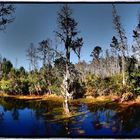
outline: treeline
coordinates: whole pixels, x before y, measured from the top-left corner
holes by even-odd
[[[71,88],[73,91],[73,98],[76,98],[89,96],[93,96],[95,97],[103,95],[117,95],[121,96],[125,93],[132,93],[137,96],[140,92],[140,69],[139,65],[140,61],[138,61],[137,56],[138,55],[134,53],[131,57],[125,56],[125,69],[126,83],[127,83],[124,87],[122,83],[123,78],[121,73],[122,69],[122,65],[120,56],[114,55],[114,51],[112,51],[113,47],[104,52],[107,55],[100,55],[103,54],[103,50],[95,56],[96,49],[99,49],[99,46],[94,48],[91,56],[93,59],[89,64],[84,61],[74,64],[70,63],[71,68],[76,76],[77,78],[74,79],[73,84]],[[14,68],[11,62],[5,58],[1,57],[0,62],[1,75],[0,76],[0,90],[5,93],[17,95],[33,95],[54,94],[61,95],[61,87],[63,80],[63,78],[65,71],[66,60],[61,53],[53,49],[49,44],[47,39],[46,41],[42,40],[39,44],[37,49],[32,43],[27,52],[27,57],[30,63],[30,71],[26,71],[23,66],[19,68]],[[42,67],[38,68],[38,62],[42,62]],[[48,51],[49,53],[49,58],[48,55]],[[44,56],[43,54],[44,51]]]
[[[61,95],[61,87],[65,70],[65,66],[66,60],[64,57],[59,57],[55,59],[55,60],[48,64],[47,65],[45,60],[45,64],[43,64],[41,68],[37,68],[34,64],[30,64],[31,68],[31,70],[29,71],[25,70],[25,68],[24,67],[16,68],[13,65],[10,60],[8,60],[5,58],[1,58],[0,61],[0,70],[1,68],[0,75],[0,89],[1,93],[5,93],[15,95],[35,95],[54,94]],[[73,82],[74,85],[71,88],[75,89],[75,91],[73,95],[75,97],[82,97],[83,91],[82,90],[81,83],[77,80],[79,80],[78,76]],[[81,74],[75,68],[74,64],[70,64],[71,66],[72,71],[76,74]],[[29,53],[27,50],[27,54]],[[34,59],[33,62],[35,62]],[[78,89],[75,88],[80,88]]]
[[[0,62],[0,66],[1,71],[0,76],[0,88],[1,92],[5,92],[9,94],[22,95],[35,95],[52,94],[63,95],[66,102],[70,98],[79,98],[89,96],[111,95],[118,95],[122,97],[122,100],[126,100],[131,99],[135,97],[140,94],[140,18],[138,24],[134,30],[132,36],[134,40],[133,46],[129,46],[128,44],[126,35],[121,23],[120,17],[117,12],[115,5],[113,5],[113,22],[115,30],[116,30],[117,36],[113,36],[109,46],[107,50],[103,50],[101,46],[95,46],[90,55],[93,60],[89,63],[80,60],[80,56],[83,43],[83,38],[77,37],[78,33],[77,26],[78,24],[72,16],[72,11],[68,5],[63,5],[58,13],[58,30],[54,32],[64,46],[66,52],[60,52],[56,47],[52,46],[52,42],[49,38],[39,42],[36,47],[32,42],[26,53],[28,61],[30,66],[30,70],[26,71],[23,66],[19,68],[14,68],[11,62],[5,58],[1,58]],[[78,58],[78,63],[73,65],[70,61],[70,51],[74,51]],[[41,64],[41,67],[38,66]]]
[[[35,69],[30,71],[29,72],[24,69],[24,67],[20,67],[19,69],[13,67],[13,64],[8,60],[4,58],[3,58],[1,62],[1,79],[0,83],[1,87],[1,92],[5,92],[9,94],[22,95],[34,94],[37,95],[42,95],[46,93],[56,92],[54,93],[59,94],[60,94],[60,92],[59,88],[61,84],[61,81],[62,77],[60,72],[60,77],[58,74],[58,70],[57,70],[59,65],[56,61],[54,64],[55,64],[53,68],[50,64],[50,66],[44,66],[39,69],[40,70]]]

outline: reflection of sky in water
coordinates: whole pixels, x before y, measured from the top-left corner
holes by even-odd
[[[12,109],[12,111],[8,111],[4,112],[4,119],[1,123],[0,121],[0,126],[2,129],[0,131],[0,135],[5,136],[33,136],[38,134],[41,135],[39,134],[44,134],[44,132],[42,128],[44,126],[43,123],[44,125],[44,120],[37,120],[35,114],[32,110],[26,108],[24,109],[18,109],[18,116],[19,116],[17,120],[14,119],[14,114],[12,117],[13,111]],[[2,107],[0,107],[0,111],[3,111]]]
[[[42,137],[40,136],[48,137],[52,136],[57,137],[61,136],[62,137],[84,137],[82,136],[89,137],[99,137],[106,136],[110,137],[117,136],[140,136],[140,128],[138,124],[140,124],[140,120],[135,115],[140,114],[139,110],[134,111],[134,113],[131,118],[129,118],[128,122],[125,120],[122,121],[118,115],[116,114],[115,110],[107,109],[103,108],[101,109],[99,108],[95,110],[97,111],[90,111],[88,107],[85,105],[80,105],[78,110],[79,112],[86,111],[86,113],[69,119],[67,120],[55,121],[51,121],[48,120],[48,116],[50,117],[49,119],[51,120],[52,117],[54,117],[53,111],[51,109],[51,115],[46,116],[42,114],[46,113],[50,109],[44,110],[46,109],[46,105],[38,105],[40,106],[36,108],[32,108],[29,103],[25,105],[25,103],[19,104],[19,108],[16,104],[16,108],[14,105],[9,107],[8,104],[12,103],[10,101],[10,103],[6,101],[3,105],[0,100],[0,132],[0,136],[16,136],[25,137],[23,136],[30,137]],[[32,103],[37,105],[37,102]],[[122,115],[127,115],[127,113],[126,113]]]

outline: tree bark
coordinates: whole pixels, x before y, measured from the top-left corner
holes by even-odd
[[[78,62],[80,65],[81,61],[80,57],[78,57],[78,58]]]
[[[125,60],[124,56],[124,52],[122,52],[122,70],[123,82],[122,80],[123,86],[126,85],[125,76],[125,62],[124,58]]]
[[[67,46],[66,53],[66,71],[64,77],[63,85],[64,95],[64,105],[63,103],[64,111],[65,115],[70,116],[70,113],[68,104],[68,100],[70,96],[69,89],[70,74],[69,70],[70,56],[70,51],[68,47]]]

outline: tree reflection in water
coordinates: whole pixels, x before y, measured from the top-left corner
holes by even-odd
[[[11,112],[11,114],[13,118],[13,120],[19,120],[19,110],[17,108],[13,108]]]
[[[0,122],[4,120],[4,112],[2,111],[0,111]]]
[[[121,132],[128,133],[132,133],[134,129],[138,129],[140,132],[140,117],[139,119],[140,113],[140,105],[135,104],[135,105],[130,106],[125,109],[121,110],[123,111],[116,112],[116,113],[115,117],[118,125],[119,125],[120,129]]]
[[[95,129],[101,129],[101,124],[99,118],[100,120],[100,116],[98,112],[95,112],[94,117],[93,125]]]
[[[13,134],[34,136],[63,137],[73,137],[80,136],[78,137],[91,136],[123,136],[121,135],[128,136],[126,135],[133,136],[140,136],[140,118],[139,120],[140,112],[140,105],[132,105],[124,109],[117,106],[110,105],[87,105],[85,104],[71,105],[76,113],[77,112],[81,113],[81,114],[68,119],[53,120],[62,115],[63,113],[62,105],[55,102],[49,101],[41,101],[19,100],[7,98],[0,98],[0,127],[4,128],[0,132],[0,136],[3,136],[3,133],[9,135],[9,130],[11,135]],[[80,112],[86,112],[83,114]]]

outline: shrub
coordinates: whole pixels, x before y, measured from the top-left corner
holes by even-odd
[[[72,84],[70,90],[71,90],[70,93],[72,90],[73,94],[73,98],[75,99],[82,98],[84,96],[85,92],[84,84],[78,80],[75,80]]]
[[[9,80],[5,80],[3,78],[0,82],[0,88],[3,92],[8,93],[10,93],[12,88],[11,83],[11,81]]]
[[[132,92],[136,94],[137,95],[139,95],[140,93],[140,70],[139,69],[135,69],[131,74],[129,78],[131,87],[132,87]]]
[[[56,85],[52,85],[47,87],[49,88],[47,89],[51,90],[52,93],[57,95],[61,95],[61,91],[60,87],[59,87]]]
[[[122,76],[121,74],[117,74],[110,77],[101,78],[90,74],[89,73],[86,77],[85,83],[86,87],[86,94],[84,95],[89,96],[93,96],[95,97],[103,95],[108,95],[112,94],[113,95],[117,95],[122,96],[122,94],[128,92],[132,90],[131,86],[128,85],[124,86],[122,84]]]
[[[97,91],[99,89],[101,82],[101,78],[89,73],[90,74],[87,74],[84,83],[85,81],[85,96],[94,96],[94,97],[98,96]]]
[[[21,84],[19,86],[22,92],[22,94],[27,95],[29,92],[29,83],[28,79],[24,78],[20,78],[20,80]]]
[[[128,92],[126,93],[125,93],[122,95],[121,102],[126,101],[132,100],[134,97],[133,93],[129,92]]]
[[[86,92],[85,95],[86,97],[90,96],[97,97],[98,96],[97,91],[96,89],[90,86],[86,88]]]

